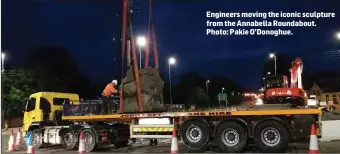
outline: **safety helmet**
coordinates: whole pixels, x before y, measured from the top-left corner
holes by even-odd
[[[117,80],[114,80],[111,82],[115,84],[118,85],[118,81]]]

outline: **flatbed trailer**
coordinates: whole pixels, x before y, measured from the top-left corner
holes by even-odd
[[[212,142],[216,142],[219,148],[225,152],[242,152],[249,143],[254,143],[257,148],[263,152],[282,152],[286,150],[290,142],[298,141],[302,139],[308,139],[310,133],[311,125],[316,124],[317,128],[317,132],[320,137],[320,119],[322,112],[320,109],[311,109],[303,108],[301,109],[275,109],[241,110],[231,111],[227,110],[196,112],[179,112],[145,113],[120,114],[104,115],[62,116],[62,120],[71,122],[67,125],[61,126],[45,126],[34,130],[33,132],[40,137],[40,146],[47,143],[54,144],[63,144],[66,149],[72,149],[77,148],[80,131],[84,131],[85,139],[86,151],[92,151],[97,148],[110,144],[114,144],[117,147],[125,146],[129,143],[129,139],[143,138],[146,139],[156,139],[171,138],[174,128],[178,133],[178,137],[188,148],[196,150],[205,148]]]

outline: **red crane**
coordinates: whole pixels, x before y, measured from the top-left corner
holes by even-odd
[[[298,88],[303,89],[302,83],[302,79],[301,74],[302,74],[303,64],[301,58],[297,58],[292,62],[292,66],[290,70],[291,74],[291,88]]]
[[[123,0],[123,4],[122,31],[122,69],[121,67],[122,74],[122,80],[124,76],[124,62],[125,56],[126,34],[127,28],[126,30],[127,25],[129,25],[131,44],[131,49],[132,49],[131,53],[133,61],[133,66],[135,81],[137,89],[137,100],[140,113],[141,112],[143,112],[142,95],[140,78],[138,65],[136,53],[136,47],[135,40],[133,32],[133,27],[130,15],[131,14],[127,12],[130,10],[128,0]],[[147,39],[148,37],[148,42],[146,47],[145,64],[145,68],[149,67],[149,59],[150,41],[153,45],[153,48],[155,64],[155,67],[159,67],[158,53],[157,48],[156,37],[154,25],[152,18],[152,1],[150,0],[149,3],[149,15],[148,34]],[[123,94],[121,91],[120,96],[120,107],[119,109],[121,113],[123,109]],[[120,90],[123,91],[123,85]]]
[[[307,94],[304,90],[302,84],[302,74],[303,64],[301,58],[297,58],[291,63],[292,65],[290,69],[291,75],[291,82],[290,87],[288,86],[287,77],[285,76],[273,76],[269,79],[266,80],[267,86],[266,88],[268,88],[265,93],[264,103],[267,104],[287,104],[287,103],[291,104],[295,106],[303,106],[307,105],[307,103],[308,99]]]

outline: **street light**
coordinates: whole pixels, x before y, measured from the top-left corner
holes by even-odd
[[[137,37],[137,43],[139,51],[139,65],[140,69],[142,69],[141,65],[142,57],[141,59],[142,55],[142,50],[141,52],[142,49],[141,48],[145,46],[147,42],[146,38],[142,36],[138,36],[140,37]]]
[[[207,80],[206,83],[206,87],[207,91],[205,92],[207,92],[208,104],[208,108],[210,108],[210,104],[209,95],[209,89],[208,85],[209,87],[209,82],[211,81]]]
[[[277,74],[276,67],[277,67],[276,64],[276,55],[272,53],[270,54],[269,55],[270,58],[274,58],[275,66],[275,76]]]
[[[3,52],[1,52],[1,71],[4,72],[4,61],[6,57],[6,54]]]
[[[222,94],[224,90],[224,87],[222,87]]]
[[[0,93],[0,97],[2,98],[0,98],[2,103],[4,102],[3,89],[3,84],[4,86],[3,82],[5,81],[3,81],[4,65],[4,61],[6,57],[6,55],[2,50],[1,53],[1,65],[0,70],[1,68],[0,79],[1,79],[0,83],[1,81],[0,90],[1,88]],[[1,116],[1,120],[4,120],[3,117],[4,116]],[[2,114],[2,110],[1,112],[2,109],[0,107],[0,111]]]
[[[176,61],[177,60],[173,57],[170,57],[168,61],[169,73],[169,83],[170,81],[169,85],[170,84],[169,88],[170,92],[169,90],[170,94],[170,108],[171,110],[170,111],[172,112],[172,92],[171,91],[172,87],[171,76],[171,65],[175,65]]]
[[[340,33],[339,31],[336,35],[337,39],[339,39],[340,41]]]

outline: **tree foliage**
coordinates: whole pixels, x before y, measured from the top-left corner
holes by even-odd
[[[194,103],[198,107],[216,107],[220,105],[217,99],[217,95],[221,92],[222,87],[224,87],[224,92],[228,94],[228,100],[233,104],[237,104],[241,102],[234,94],[232,97],[231,93],[233,92],[237,94],[244,90],[240,85],[233,81],[225,77],[220,77],[218,76],[212,77],[208,79],[201,76],[195,72],[191,72],[184,74],[180,77],[180,81],[178,85],[173,88],[173,98],[174,104],[185,104],[188,106]],[[207,80],[209,80],[208,87],[207,84]],[[163,92],[166,93],[168,92]]]
[[[8,117],[17,116],[21,115],[23,107],[26,101],[25,101],[32,93],[36,92],[37,85],[34,76],[34,72],[29,70],[23,69],[12,69],[10,70],[6,70],[3,74],[4,103],[3,104],[3,116]]]
[[[90,82],[90,80],[83,75],[77,65],[74,61],[72,57],[66,49],[58,46],[45,46],[43,47],[38,47],[34,48],[30,51],[26,57],[26,66],[31,69],[35,70],[37,75],[36,77],[38,81],[39,89],[41,91],[47,91],[62,92],[75,93],[79,94],[84,97],[91,97],[95,88],[94,88]]]
[[[305,89],[310,89],[315,81],[316,82],[317,82],[323,79],[330,78],[340,78],[340,72],[329,70],[323,70],[321,71],[314,72],[312,73],[308,73],[308,72],[303,74],[303,85]]]

